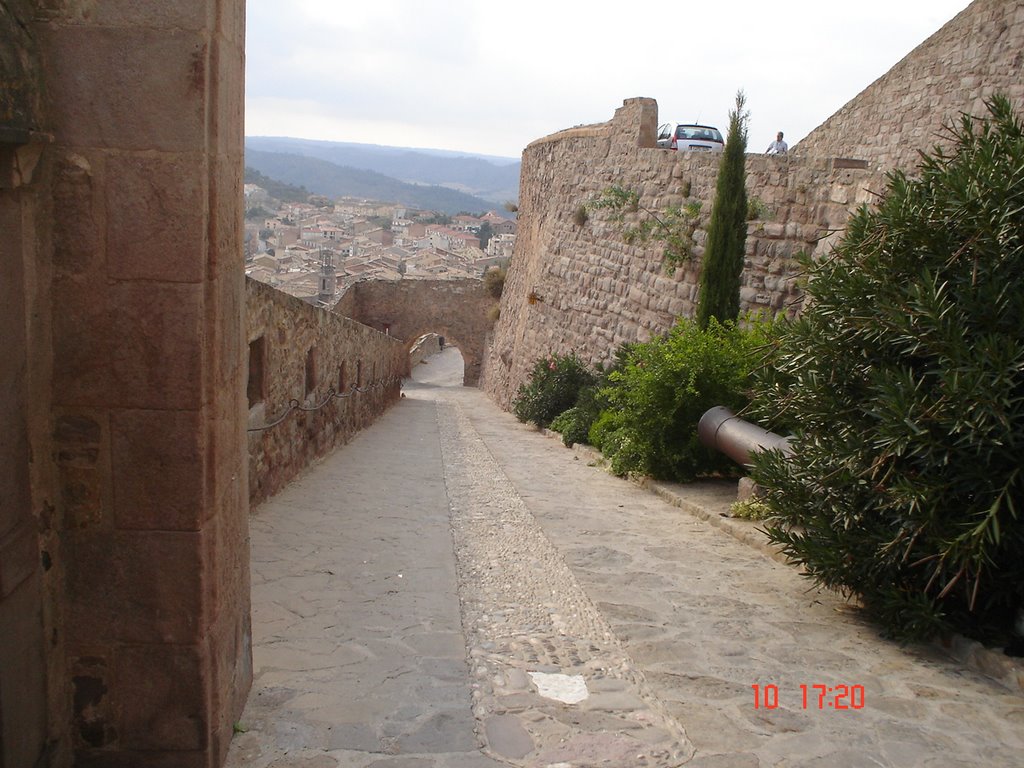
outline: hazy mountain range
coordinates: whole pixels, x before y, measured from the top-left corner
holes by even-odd
[[[502,203],[518,198],[520,161],[514,159],[435,150],[426,150],[276,137],[246,137],[245,165],[277,180],[304,187],[312,193],[334,197],[349,196],[386,201],[453,214],[463,211],[476,213],[494,209],[504,214]]]

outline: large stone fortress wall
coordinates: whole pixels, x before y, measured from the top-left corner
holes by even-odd
[[[656,104],[651,99],[629,99],[608,123],[567,130],[531,143],[523,153],[517,241],[501,305],[501,316],[486,356],[480,383],[501,404],[507,407],[539,355],[574,351],[595,364],[609,360],[619,345],[666,332],[679,316],[693,315],[705,232],[698,228],[693,261],[670,277],[662,268],[661,246],[629,246],[603,213],[595,210],[582,225],[573,217],[578,208],[613,184],[641,192],[641,205],[656,211],[690,198],[700,200],[709,213],[720,157],[655,149]],[[852,211],[883,189],[886,170],[913,166],[919,152],[934,145],[940,126],[961,111],[984,114],[983,100],[998,90],[1010,94],[1018,106],[1024,101],[1024,0],[978,0],[797,146],[787,158],[747,155],[747,192],[764,206],[761,220],[750,221],[741,291],[742,310],[796,313],[802,299],[793,255],[803,250],[822,257],[833,245]]]
[[[975,115],[985,114],[984,100],[998,91],[1009,95],[1017,105],[1024,104],[1024,0],[977,0],[969,6],[793,148],[797,156],[842,155],[866,159],[873,167],[914,169],[919,151],[941,142],[940,127],[957,118],[962,111]]]
[[[586,221],[580,224],[577,211],[613,184],[640,192],[641,206],[655,211],[690,200],[702,201],[705,221],[713,198],[720,155],[674,152],[655,148],[657,105],[652,99],[628,99],[608,123],[565,131],[534,142],[524,151],[517,241],[501,305],[501,315],[487,356],[481,385],[506,407],[538,355],[574,351],[595,363],[607,362],[621,343],[646,340],[669,329],[678,317],[694,314],[705,231],[697,228],[693,260],[669,275],[663,265],[663,245],[626,245],[619,229],[601,210],[590,211]],[[748,188],[764,209],[763,218],[749,222],[741,301],[743,311],[796,312],[801,297],[793,256],[800,251],[824,252],[853,207],[869,200],[882,177],[836,158],[820,158],[797,163],[786,157],[749,156],[747,160]]]

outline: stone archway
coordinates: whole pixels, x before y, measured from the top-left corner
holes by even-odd
[[[432,280],[406,279],[398,281],[364,281],[351,286],[334,310],[405,341],[410,345],[422,334],[432,332],[445,336],[449,343],[459,347],[465,362],[464,385],[475,386],[479,379],[489,327],[487,312],[497,301],[484,290],[482,280],[468,278],[455,280]]]
[[[465,360],[457,343],[453,344],[436,333],[421,335],[413,344],[409,357],[409,380],[415,384],[445,387],[464,386],[465,372]]]
[[[463,386],[475,386],[478,378],[481,362],[480,358],[474,355],[474,344],[466,342],[458,336],[453,334],[449,328],[432,327],[420,332],[413,332],[410,340],[406,340],[407,349],[411,350],[417,339],[426,334],[435,334],[443,339],[443,348],[457,348],[460,352],[464,363]]]

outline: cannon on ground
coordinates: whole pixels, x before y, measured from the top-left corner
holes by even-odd
[[[703,444],[725,454],[741,465],[751,466],[753,456],[765,450],[774,449],[781,450],[787,456],[792,455],[792,450],[789,445],[789,438],[773,433],[738,417],[728,407],[716,406],[705,412],[700,419],[698,425],[698,436]]]

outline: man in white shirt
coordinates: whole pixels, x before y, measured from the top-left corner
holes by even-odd
[[[767,150],[767,154],[771,155],[780,154],[786,154],[788,150],[788,145],[783,139],[783,132],[779,130],[776,140],[771,143],[770,144]]]

